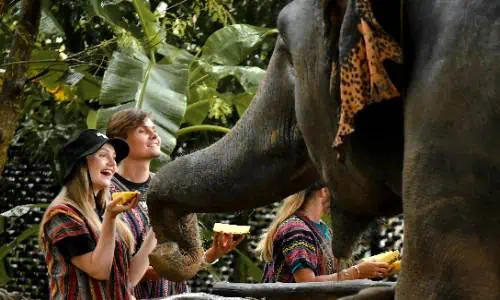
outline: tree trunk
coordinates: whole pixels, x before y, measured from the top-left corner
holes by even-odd
[[[23,92],[26,79],[26,72],[29,65],[25,63],[9,64],[4,75],[3,88],[0,95],[0,118],[1,122],[0,133],[0,178],[3,171],[3,169],[8,160],[7,153],[11,140],[20,122],[23,99]],[[16,27],[12,49],[9,55],[8,62],[16,62],[27,61],[30,59],[33,46],[36,40],[40,21],[41,11],[41,0],[21,0],[21,10],[19,18],[19,22]]]

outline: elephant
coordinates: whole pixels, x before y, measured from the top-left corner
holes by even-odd
[[[405,222],[403,266],[395,291],[395,299],[500,299],[500,153],[500,141],[497,131],[500,125],[500,2],[481,0],[404,0],[400,1],[364,0],[293,0],[281,10],[277,24],[279,35],[264,79],[255,98],[243,116],[228,134],[211,146],[174,160],[161,168],[151,182],[147,202],[158,245],[149,260],[157,272],[175,281],[193,277],[201,267],[203,258],[195,212],[227,212],[256,207],[277,201],[306,187],[319,178],[326,182],[332,194],[332,247],[336,258],[348,258],[360,235],[375,218],[403,213]]]

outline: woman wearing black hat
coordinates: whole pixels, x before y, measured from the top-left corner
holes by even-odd
[[[60,193],[47,209],[41,222],[39,238],[48,265],[50,284],[50,299],[134,299],[130,290],[142,277],[148,266],[148,255],[156,245],[154,234],[150,233],[132,260],[131,255],[134,251],[134,239],[128,227],[116,216],[137,205],[138,197],[125,204],[120,204],[122,199],[110,200],[109,185],[119,162],[128,155],[129,148],[126,142],[120,139],[110,139],[96,130],[89,129],[84,131],[65,145],[60,152],[61,171],[64,185]]]

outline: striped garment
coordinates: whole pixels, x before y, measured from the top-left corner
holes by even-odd
[[[47,213],[47,217],[45,222],[41,224],[43,231],[43,248],[46,262],[48,266],[49,279],[50,299],[79,300],[102,300],[106,299],[113,300],[126,300],[131,299],[131,289],[128,288],[129,284],[128,277],[129,263],[130,253],[124,241],[116,234],[116,243],[113,263],[109,280],[105,281],[94,279],[71,263],[69,258],[64,256],[56,245],[57,243],[69,238],[88,236],[97,244],[98,237],[85,220],[82,214],[75,208],[68,204],[64,204],[56,199],[55,202],[62,203],[49,206]]]
[[[149,185],[149,180],[143,183],[134,183],[127,180],[117,173],[116,173],[112,180],[110,188],[112,192],[135,190],[139,191],[141,193],[141,197],[136,208],[131,209],[126,212],[121,214],[122,219],[130,226],[133,235],[136,241],[136,251],[140,248],[147,233],[151,227],[150,225],[146,202],[146,195]],[[186,281],[182,282],[176,282],[168,281],[165,277],[158,280],[143,280],[134,288],[134,294],[137,299],[146,299],[164,297],[189,292],[189,288]]]
[[[308,268],[312,270],[316,276],[330,274],[334,273],[334,259],[331,248],[330,241],[332,234],[330,229],[325,230],[327,234],[323,233],[326,224],[322,223],[318,224],[312,221],[301,212],[297,212],[279,225],[274,238],[273,245],[273,255],[272,262],[265,265],[264,276],[264,282],[278,282],[291,283],[295,282],[293,273],[302,268]]]

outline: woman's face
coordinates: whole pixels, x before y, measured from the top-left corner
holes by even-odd
[[[117,166],[115,160],[116,156],[115,151],[112,145],[108,144],[104,144],[97,152],[86,157],[89,171],[93,187],[95,192],[96,192],[110,186],[112,178],[116,170]]]
[[[141,125],[127,133],[127,141],[129,145],[130,149],[128,157],[138,159],[147,159],[149,160],[157,157],[161,154],[160,150],[161,140],[156,130],[155,124],[148,118],[146,118]]]

